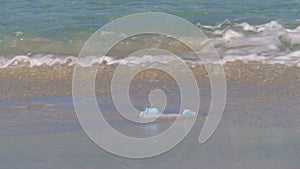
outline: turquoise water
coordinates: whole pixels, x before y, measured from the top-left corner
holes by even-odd
[[[107,23],[122,16],[139,12],[163,12],[173,14],[183,18],[195,24],[199,22],[208,25],[218,24],[226,19],[236,22],[246,21],[251,24],[260,24],[268,22],[272,20],[280,20],[288,23],[292,26],[296,20],[300,18],[300,1],[294,0],[289,0],[285,1],[277,0],[263,2],[258,0],[248,0],[244,1],[236,0],[227,0],[223,1],[215,0],[206,1],[184,0],[180,1],[166,0],[160,1],[157,0],[149,2],[135,0],[131,1],[116,0],[110,1],[88,0],[90,1],[76,0],[65,0],[61,1],[43,0],[2,0],[0,7],[0,38],[7,36],[14,36],[16,32],[22,32],[23,35],[48,38],[51,39],[73,39],[80,38],[85,39],[97,29]]]
[[[120,0],[106,1],[92,0],[88,1],[76,0],[53,1],[49,0],[18,0],[12,1],[6,0],[1,2],[0,9],[0,67],[5,67],[14,61],[8,61],[4,58],[13,58],[17,56],[25,56],[31,58],[42,58],[45,56],[54,60],[66,56],[70,56],[77,57],[83,45],[90,36],[104,25],[114,20],[127,15],[142,12],[162,12],[176,15],[189,21],[203,30],[215,46],[221,58],[225,58],[225,63],[228,59],[233,61],[241,59],[262,61],[269,63],[270,59],[279,58],[271,63],[280,63],[299,66],[300,62],[298,55],[300,48],[300,1],[295,0],[281,1],[278,0],[263,2],[256,0],[247,1],[233,0],[217,1],[219,0],[201,1],[188,0],[176,1],[169,0],[145,2],[147,1],[124,1]],[[44,63],[43,58],[38,63]],[[16,61],[23,61],[17,57]]]
[[[142,12],[162,12],[176,15],[189,21],[197,26],[204,31],[215,47],[221,58],[224,58],[224,62],[240,60],[250,60],[261,61],[264,63],[278,63],[299,66],[300,62],[299,54],[300,50],[300,1],[295,0],[285,1],[276,0],[264,2],[257,0],[249,0],[245,1],[235,0],[229,0],[221,1],[217,0],[203,1],[205,0],[197,1],[190,0],[174,1],[170,0],[145,2],[146,1],[127,1],[117,0],[109,1],[87,0],[66,0],[62,1],[40,0],[28,1],[30,0],[20,0],[12,1],[6,0],[1,2],[0,9],[0,67],[5,67],[15,61],[11,60],[5,60],[16,57],[16,61],[30,60],[30,58],[46,58],[46,63],[44,59],[39,59],[38,64],[43,63],[48,64],[49,59],[57,60],[67,56],[77,57],[83,45],[90,36],[104,25],[114,20],[127,15]],[[139,45],[144,43],[137,42]],[[72,57],[71,60],[77,60]],[[24,56],[29,57],[24,59]],[[61,62],[65,63],[64,59]]]

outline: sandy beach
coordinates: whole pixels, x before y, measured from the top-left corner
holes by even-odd
[[[228,92],[225,110],[221,123],[213,137],[209,139],[207,143],[200,145],[197,140],[204,121],[200,119],[206,117],[210,102],[210,87],[207,76],[200,66],[193,69],[198,81],[201,97],[201,106],[196,124],[185,140],[172,150],[160,156],[142,160],[134,160],[117,157],[101,149],[90,140],[83,131],[76,117],[70,94],[71,86],[71,67],[58,66],[55,71],[46,67],[31,68],[28,72],[14,68],[1,69],[0,77],[7,80],[1,81],[1,111],[0,115],[1,121],[0,125],[1,129],[0,137],[1,157],[0,168],[55,168],[59,167],[68,168],[141,168],[163,168],[167,167],[176,168],[219,168],[225,165],[234,168],[242,168],[246,166],[251,166],[257,168],[282,168],[286,166],[297,169],[300,146],[299,141],[300,118],[298,101],[300,96],[299,85],[299,68],[279,65],[266,65],[258,63],[248,63],[236,62],[225,64],[227,78]],[[101,107],[108,122],[117,130],[128,135],[136,137],[147,137],[156,135],[162,132],[172,124],[173,120],[165,120],[142,125],[128,122],[117,113],[112,103],[112,99],[109,95],[109,86],[103,80],[97,86],[97,97],[99,106]],[[143,85],[145,90],[139,90],[138,86],[145,78],[149,79],[154,74],[152,70],[150,74],[145,73],[136,77],[131,91],[133,104],[141,109],[145,102],[147,93],[153,88],[163,88],[168,92],[169,105],[167,112],[175,112],[179,101],[176,92],[176,88],[171,80],[153,82],[149,82]],[[111,66],[100,66],[98,74],[110,72],[114,68]],[[156,79],[165,79],[165,75],[160,72],[156,72]],[[20,90],[6,90],[13,85],[20,85]],[[47,90],[35,90],[38,89],[47,89],[50,83],[52,88]],[[15,72],[9,76],[6,76],[10,71]],[[51,76],[44,76],[43,71]]]

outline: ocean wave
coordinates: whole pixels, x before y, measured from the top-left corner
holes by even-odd
[[[95,64],[120,65],[126,65],[130,66],[157,63],[167,64],[176,63],[177,59],[175,56],[160,55],[158,56],[146,55],[139,57],[132,56],[120,59],[118,59],[115,57],[104,56],[100,57],[96,56],[92,56],[78,59],[78,57],[72,56],[43,55],[38,55],[34,57],[20,55],[9,59],[2,57],[0,59],[0,68],[15,67],[25,67],[48,66],[62,65],[67,66],[73,66],[77,64],[83,67],[87,67],[91,66]],[[241,61],[242,62],[247,63],[251,61],[255,61],[260,62],[264,64],[280,64],[290,66],[295,66],[300,67],[300,50],[289,53],[278,53],[276,57],[272,57],[261,55],[254,54],[242,55],[227,55],[220,59],[219,63],[225,64],[229,62]],[[186,62],[191,65],[204,64],[202,61],[184,60]]]
[[[222,63],[232,62],[237,60],[245,62],[254,61],[258,61],[267,64],[283,64],[293,66],[300,66],[300,25],[294,24],[292,26],[276,21],[271,21],[267,23],[259,25],[252,25],[246,22],[238,23],[228,20],[226,20],[216,25],[204,25],[197,23],[196,25],[204,31],[220,56]],[[28,67],[47,65],[51,66],[56,65],[61,65],[72,66],[76,64],[83,66],[90,66],[93,64],[105,63],[110,65],[113,64],[123,64],[132,65],[149,63],[153,62],[168,63],[174,61],[174,58],[167,56],[156,56],[146,55],[142,57],[136,57],[132,56],[128,57],[121,56],[122,54],[126,54],[136,48],[150,46],[158,48],[167,46],[165,44],[161,44],[160,37],[147,40],[148,36],[143,36],[139,38],[130,38],[128,42],[124,42],[124,46],[120,45],[117,49],[120,56],[114,55],[116,57],[106,56],[92,56],[79,59],[75,55],[79,52],[74,52],[69,56],[64,56],[68,53],[61,50],[70,50],[70,46],[74,45],[71,51],[78,51],[81,43],[73,42],[65,47],[62,42],[52,41],[45,43],[38,43],[36,38],[34,43],[27,43],[26,38],[22,36],[22,42],[19,46],[22,47],[19,51],[17,45],[11,47],[11,50],[0,50],[0,64],[0,68],[4,68],[10,66],[30,66]],[[176,53],[182,52],[177,43],[170,43],[167,48]],[[198,45],[201,50],[201,45],[197,39],[183,37],[181,40],[186,40],[189,44]],[[197,59],[187,56],[182,58],[190,63],[195,64],[202,63]],[[53,52],[47,48],[47,52],[42,50],[49,45],[53,47]],[[44,47],[37,46],[40,50],[29,52],[37,48],[36,44],[45,45]],[[5,55],[6,51],[12,52],[9,58]],[[104,34],[112,34],[115,32],[100,32]],[[42,53],[54,53],[52,54],[33,54],[37,52]],[[26,51],[25,55],[19,54],[20,51]],[[24,49],[24,41],[26,41],[26,50]],[[19,53],[14,55],[12,51],[17,51]],[[59,50],[55,50],[57,46],[61,46]],[[58,43],[56,46],[51,43]],[[1,43],[5,43],[4,39]],[[182,48],[184,53],[185,48]],[[12,44],[19,44],[17,42]]]
[[[219,40],[221,39],[225,41],[233,40],[238,38],[246,40],[248,40],[243,38],[252,38],[256,37],[258,39],[262,40],[266,38],[267,37],[275,37],[279,39],[286,45],[290,47],[290,46],[295,45],[300,45],[300,25],[297,26],[299,27],[293,28],[288,28],[291,26],[278,22],[280,21],[271,21],[267,23],[259,25],[250,25],[250,24],[246,22],[238,23],[233,23],[227,20],[215,26],[211,26],[198,24],[198,26],[204,30],[211,30],[205,32],[209,35],[207,36],[212,36],[211,40]]]

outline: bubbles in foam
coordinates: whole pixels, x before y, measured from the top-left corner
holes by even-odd
[[[51,55],[51,57],[47,56],[36,58],[31,58],[27,56],[17,56],[11,59],[4,58],[0,58],[0,68],[4,68],[12,66],[18,67],[19,66],[27,66],[31,67],[40,66],[52,66],[56,65],[73,66],[76,64],[78,64],[83,67],[88,67],[94,64],[99,64],[104,63],[108,65],[121,64],[130,66],[155,63],[168,64],[173,63],[171,62],[175,60],[170,56],[156,56],[146,55],[142,57],[129,57],[122,59],[114,59],[113,57],[103,56],[102,57],[92,56],[81,59],[79,63],[77,58],[73,56],[69,56],[65,57]],[[221,61],[224,64],[228,62],[242,61],[246,63],[250,61],[256,61],[261,62],[265,64],[283,64],[291,66],[300,66],[300,51],[295,51],[287,54],[285,53],[278,53],[277,56],[272,57],[261,55],[254,54],[242,55],[228,54],[224,56]],[[185,60],[189,63],[193,65],[198,64],[204,64],[201,61]]]
[[[298,66],[300,65],[300,26],[296,26],[294,29],[286,28],[282,23],[275,21],[259,25],[252,25],[246,22],[238,23],[235,24],[228,20],[226,20],[221,23],[216,25],[203,25],[199,23],[196,25],[205,30],[209,30],[207,33],[211,41],[214,45],[222,59],[223,63],[236,61],[239,60],[244,62],[253,61],[258,61],[267,64],[273,64],[277,63],[282,64]],[[107,56],[91,56],[81,59],[79,64],[77,56],[62,56],[50,54],[45,55],[41,54],[39,55],[30,56],[24,55],[19,55],[12,58],[0,57],[0,68],[5,68],[11,66],[28,66],[30,67],[47,65],[50,66],[58,65],[71,66],[78,64],[82,66],[90,66],[94,64],[104,63],[110,65],[116,64],[131,65],[143,64],[156,62],[164,64],[172,62],[172,56],[157,56],[147,55],[139,57],[133,56],[123,58]],[[193,64],[201,64],[201,61],[196,61],[188,54],[184,54],[184,59]],[[199,50],[204,45],[192,39],[183,39],[183,40],[192,45],[199,46]],[[112,34],[115,32],[101,32],[104,34]]]
[[[233,30],[227,30],[223,35],[224,40],[229,41],[232,39],[245,37],[243,36],[244,35],[240,33]]]

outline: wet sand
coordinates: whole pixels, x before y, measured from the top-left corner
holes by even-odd
[[[0,151],[0,168],[99,168],[103,169],[110,168],[130,168],[134,169],[143,168],[170,168],[174,169],[191,168],[205,168],[209,169],[222,168],[265,168],[280,169],[285,168],[298,169],[300,165],[298,158],[300,154],[300,107],[299,103],[300,95],[300,69],[296,67],[291,67],[280,65],[266,65],[258,63],[247,63],[235,62],[225,64],[228,91],[225,111],[220,125],[214,135],[204,144],[200,145],[197,141],[204,121],[200,119],[207,116],[210,102],[210,83],[204,68],[200,66],[193,69],[199,85],[201,97],[201,106],[199,111],[199,119],[185,140],[169,152],[153,158],[138,160],[127,159],[115,156],[101,149],[88,138],[81,128],[72,104],[71,87],[72,69],[69,67],[59,66],[54,69],[45,67],[33,68],[9,68],[0,70],[0,90],[1,95],[0,110]],[[103,110],[106,118],[113,127],[123,133],[133,136],[142,137],[153,136],[165,130],[172,122],[162,121],[144,125],[138,125],[128,122],[116,114],[109,92],[109,80],[112,74],[113,67],[100,65],[96,83],[97,98],[99,105]],[[161,72],[145,72],[138,75],[132,85],[132,102],[140,110],[146,102],[148,92],[152,89],[157,87],[163,89],[168,93],[169,105],[168,110],[172,112],[177,110],[179,100],[177,93],[176,84]],[[151,79],[145,83],[143,79]]]

